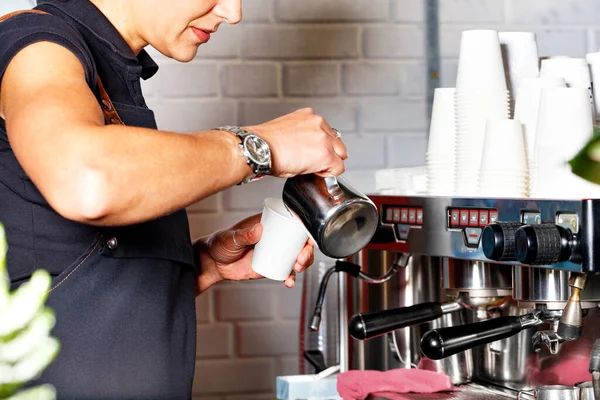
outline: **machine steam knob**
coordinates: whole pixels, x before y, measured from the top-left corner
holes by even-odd
[[[537,224],[535,225],[525,225],[519,228],[515,234],[516,250],[517,259],[522,263],[532,265],[550,265],[569,260],[575,251],[576,243],[576,239],[570,230],[554,224]]]
[[[516,255],[515,236],[516,230],[523,225],[519,222],[496,222],[488,225],[483,229],[482,236],[482,245],[483,251],[486,257],[492,260],[499,261],[516,261],[517,259]]]

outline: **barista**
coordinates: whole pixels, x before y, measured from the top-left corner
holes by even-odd
[[[222,23],[237,24],[241,18],[241,0],[38,0],[37,12],[12,16],[0,24],[0,219],[6,228],[9,245],[8,266],[13,288],[27,280],[35,269],[45,268],[55,277],[47,304],[56,311],[57,323],[54,332],[62,344],[60,354],[39,380],[53,384],[62,398],[190,398],[195,360],[195,296],[221,280],[241,280],[261,278],[250,267],[253,246],[260,238],[262,228],[257,215],[191,244],[185,207],[232,186],[267,175],[284,178],[300,174],[341,175],[347,149],[323,118],[306,108],[260,125],[194,132],[184,135],[158,130],[152,111],[146,107],[139,80],[151,78],[159,68],[143,49],[149,44],[169,58],[184,62],[194,59],[198,47],[209,40]],[[297,258],[294,270],[300,273],[313,262],[313,244],[308,242]],[[294,285],[295,272],[284,283],[289,287]]]

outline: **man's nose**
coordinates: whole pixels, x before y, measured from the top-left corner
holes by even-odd
[[[240,22],[242,18],[242,9],[241,0],[220,0],[218,4],[215,6],[214,11],[218,16],[226,20],[227,23],[232,24],[236,24]]]

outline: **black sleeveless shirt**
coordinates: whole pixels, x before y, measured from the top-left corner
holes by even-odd
[[[110,21],[89,0],[39,0],[36,8],[52,15],[20,14],[0,23],[0,77],[4,72],[11,59],[23,48],[35,42],[44,41],[54,42],[65,47],[78,57],[84,67],[87,81],[91,89],[98,95],[96,80],[100,77],[107,92],[120,113],[144,111],[150,113],[143,98],[140,79],[148,79],[157,72],[158,66],[143,49],[137,57]],[[7,264],[13,287],[29,278],[36,269],[46,269],[55,277],[86,249],[101,229],[68,220],[62,217],[53,210],[18,163],[8,140],[4,120],[0,119],[0,221],[5,227],[8,244]],[[179,238],[162,237],[152,224],[116,229],[106,233],[108,237],[120,232],[119,238],[130,233],[129,241],[146,242],[145,249],[153,249],[158,242],[169,254],[165,257],[159,253],[157,257],[193,264],[188,222],[181,216],[177,219]]]

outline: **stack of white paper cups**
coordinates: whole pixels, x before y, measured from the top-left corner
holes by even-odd
[[[541,92],[535,139],[535,144],[532,163],[535,167],[530,170],[531,192],[529,197],[558,198],[577,198],[599,196],[600,186],[589,183],[571,173],[568,161],[577,154],[593,134],[593,124],[589,94],[587,88],[578,88],[544,88]]]
[[[487,119],[509,119],[509,93],[507,88],[502,56],[497,31],[491,30],[469,30],[462,33],[456,85],[455,99],[456,141],[455,196],[477,196],[479,192],[478,188],[479,170],[481,165]]]
[[[558,87],[567,87],[564,78],[525,78],[521,80],[515,107],[514,119],[522,122],[528,163],[528,171],[537,171],[537,164],[534,156],[535,138],[536,133],[541,92],[543,88]],[[529,186],[528,193],[532,193],[535,189],[530,186],[535,184],[534,180],[532,177],[529,181]]]
[[[592,104],[593,94],[590,71],[588,63],[585,58],[551,58],[541,60],[540,73],[540,77],[564,78],[566,82],[567,87],[578,88],[586,88],[588,91],[589,99]]]
[[[455,88],[435,88],[428,142],[428,147],[426,157],[427,179],[427,191],[429,195],[450,196],[454,193],[455,146],[455,119],[454,102]]]

